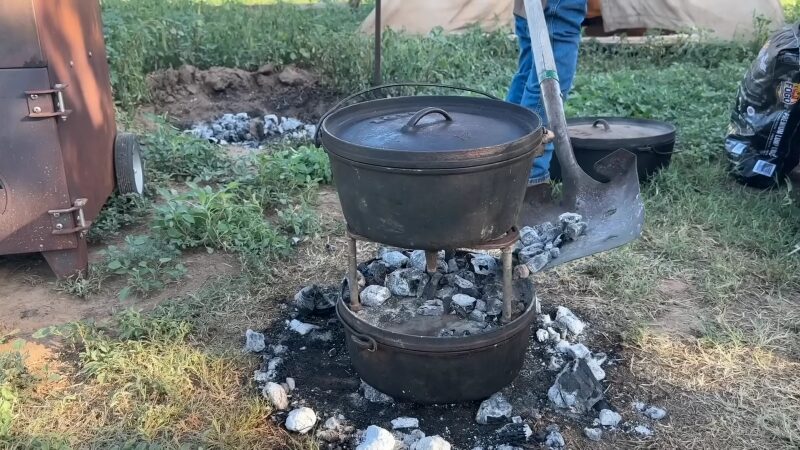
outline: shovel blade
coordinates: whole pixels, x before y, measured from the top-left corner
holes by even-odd
[[[572,242],[563,243],[559,257],[551,260],[543,270],[547,270],[562,264],[581,258],[613,249],[637,239],[641,234],[644,222],[644,207],[641,196],[635,155],[625,150],[618,150],[595,164],[595,169],[611,181],[601,183],[586,175],[578,176],[574,180],[564,180],[574,184],[575,198],[553,199],[551,195],[529,195],[526,199],[520,215],[520,222],[524,225],[533,226],[548,221],[558,224],[558,218],[562,213],[571,212],[581,214],[588,225],[585,235]]]

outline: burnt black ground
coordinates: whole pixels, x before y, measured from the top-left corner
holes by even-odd
[[[476,446],[483,446],[504,444],[496,432],[503,425],[480,425],[474,420],[480,401],[454,405],[419,405],[407,403],[381,404],[368,402],[359,392],[360,378],[352,366],[344,343],[345,335],[338,321],[333,316],[302,319],[322,327],[304,337],[286,328],[285,323],[280,322],[266,331],[268,344],[285,344],[290,350],[283,356],[284,362],[279,371],[279,380],[289,377],[295,378],[297,388],[292,394],[292,407],[307,406],[317,412],[320,426],[328,418],[336,414],[344,415],[348,423],[361,430],[373,424],[391,430],[391,420],[403,416],[419,418],[420,429],[428,435],[440,435],[451,443],[455,449],[471,449]],[[544,448],[542,444],[536,441],[537,434],[544,435],[545,428],[552,423],[559,424],[564,432],[586,445],[588,441],[581,435],[583,427],[590,425],[594,417],[583,416],[573,417],[555,412],[548,406],[547,390],[554,382],[557,372],[547,371],[546,367],[549,356],[545,351],[545,345],[536,342],[533,332],[524,365],[518,378],[503,391],[513,406],[515,415],[521,416],[531,427],[535,434],[525,448]],[[588,345],[595,352],[605,351],[611,360],[615,360],[619,348],[606,339],[589,339]],[[273,418],[282,424],[286,413],[277,413]],[[610,379],[614,378],[615,367],[606,367]],[[545,311],[554,310],[556,305],[543,305]],[[318,337],[327,335],[331,336],[327,341]],[[337,448],[355,448],[352,444]],[[568,446],[573,447],[576,442],[570,443],[568,437]]]

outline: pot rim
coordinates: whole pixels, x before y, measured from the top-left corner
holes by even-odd
[[[384,98],[355,103],[337,110],[323,120],[320,130],[320,136],[323,147],[329,153],[348,161],[354,161],[376,166],[411,169],[462,168],[479,166],[515,158],[520,155],[535,151],[540,147],[543,135],[543,122],[536,112],[515,104],[487,98],[459,96],[426,95],[428,96],[408,96]],[[348,116],[363,110],[376,109],[386,103],[397,103],[399,108],[406,103],[424,108],[426,103],[431,105],[452,102],[473,106],[479,111],[481,104],[508,109],[518,108],[518,113],[521,118],[524,114],[535,126],[531,132],[511,141],[491,146],[443,152],[415,152],[415,158],[409,158],[410,151],[395,150],[370,147],[347,141],[330,132],[331,124],[335,121],[342,121]]]
[[[487,347],[491,347],[512,339],[531,325],[536,316],[535,305],[535,290],[530,280],[533,295],[525,312],[509,323],[486,333],[462,337],[438,337],[409,335],[379,328],[364,321],[354,314],[341,297],[337,303],[336,309],[337,315],[345,328],[350,328],[357,333],[367,336],[375,340],[380,345],[390,347],[395,351],[449,354],[477,350]]]

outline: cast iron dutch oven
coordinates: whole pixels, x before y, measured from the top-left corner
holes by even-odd
[[[466,96],[403,96],[364,101],[342,107],[336,106],[321,119],[318,131],[321,142],[330,158],[334,180],[347,224],[350,232],[366,239],[405,248],[432,250],[466,247],[499,238],[517,225],[532,160],[541,153],[542,130],[540,118],[530,110],[484,94],[484,97]],[[342,101],[340,105],[368,92],[398,85],[382,86],[355,94]]]
[[[365,382],[400,402],[412,402],[422,404],[448,404],[485,399],[509,384],[516,378],[523,365],[531,332],[531,324],[537,315],[534,306],[534,286],[530,279],[515,280],[514,290],[517,297],[523,299],[527,307],[525,312],[508,324],[483,334],[461,337],[448,337],[416,336],[388,331],[368,324],[351,311],[342,298],[338,303],[336,311],[346,335],[346,344],[352,363],[359,375]],[[347,290],[345,281],[343,291]]]
[[[625,149],[635,154],[637,158],[637,167],[640,181],[645,181],[670,164],[675,142],[676,129],[673,125],[660,121],[641,119],[605,117],[592,117],[590,118],[578,118],[568,120],[568,132],[578,164],[587,174],[599,181],[604,182],[609,181],[593,169],[595,163],[619,149]],[[551,178],[557,181],[561,179],[561,169],[558,159],[554,153],[550,170]]]

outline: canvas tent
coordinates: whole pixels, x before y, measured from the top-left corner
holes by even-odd
[[[784,23],[783,11],[779,0],[589,0],[590,16],[600,14],[605,32],[635,29],[658,29],[675,31],[694,30],[704,30],[721,39],[747,38],[753,35],[755,24],[755,17],[760,16],[770,20],[776,27]],[[446,32],[459,32],[476,25],[488,31],[510,26],[513,18],[513,0],[382,0],[382,22],[385,27],[414,34],[426,34],[439,26]],[[361,32],[373,33],[375,24],[374,10],[362,23]]]

